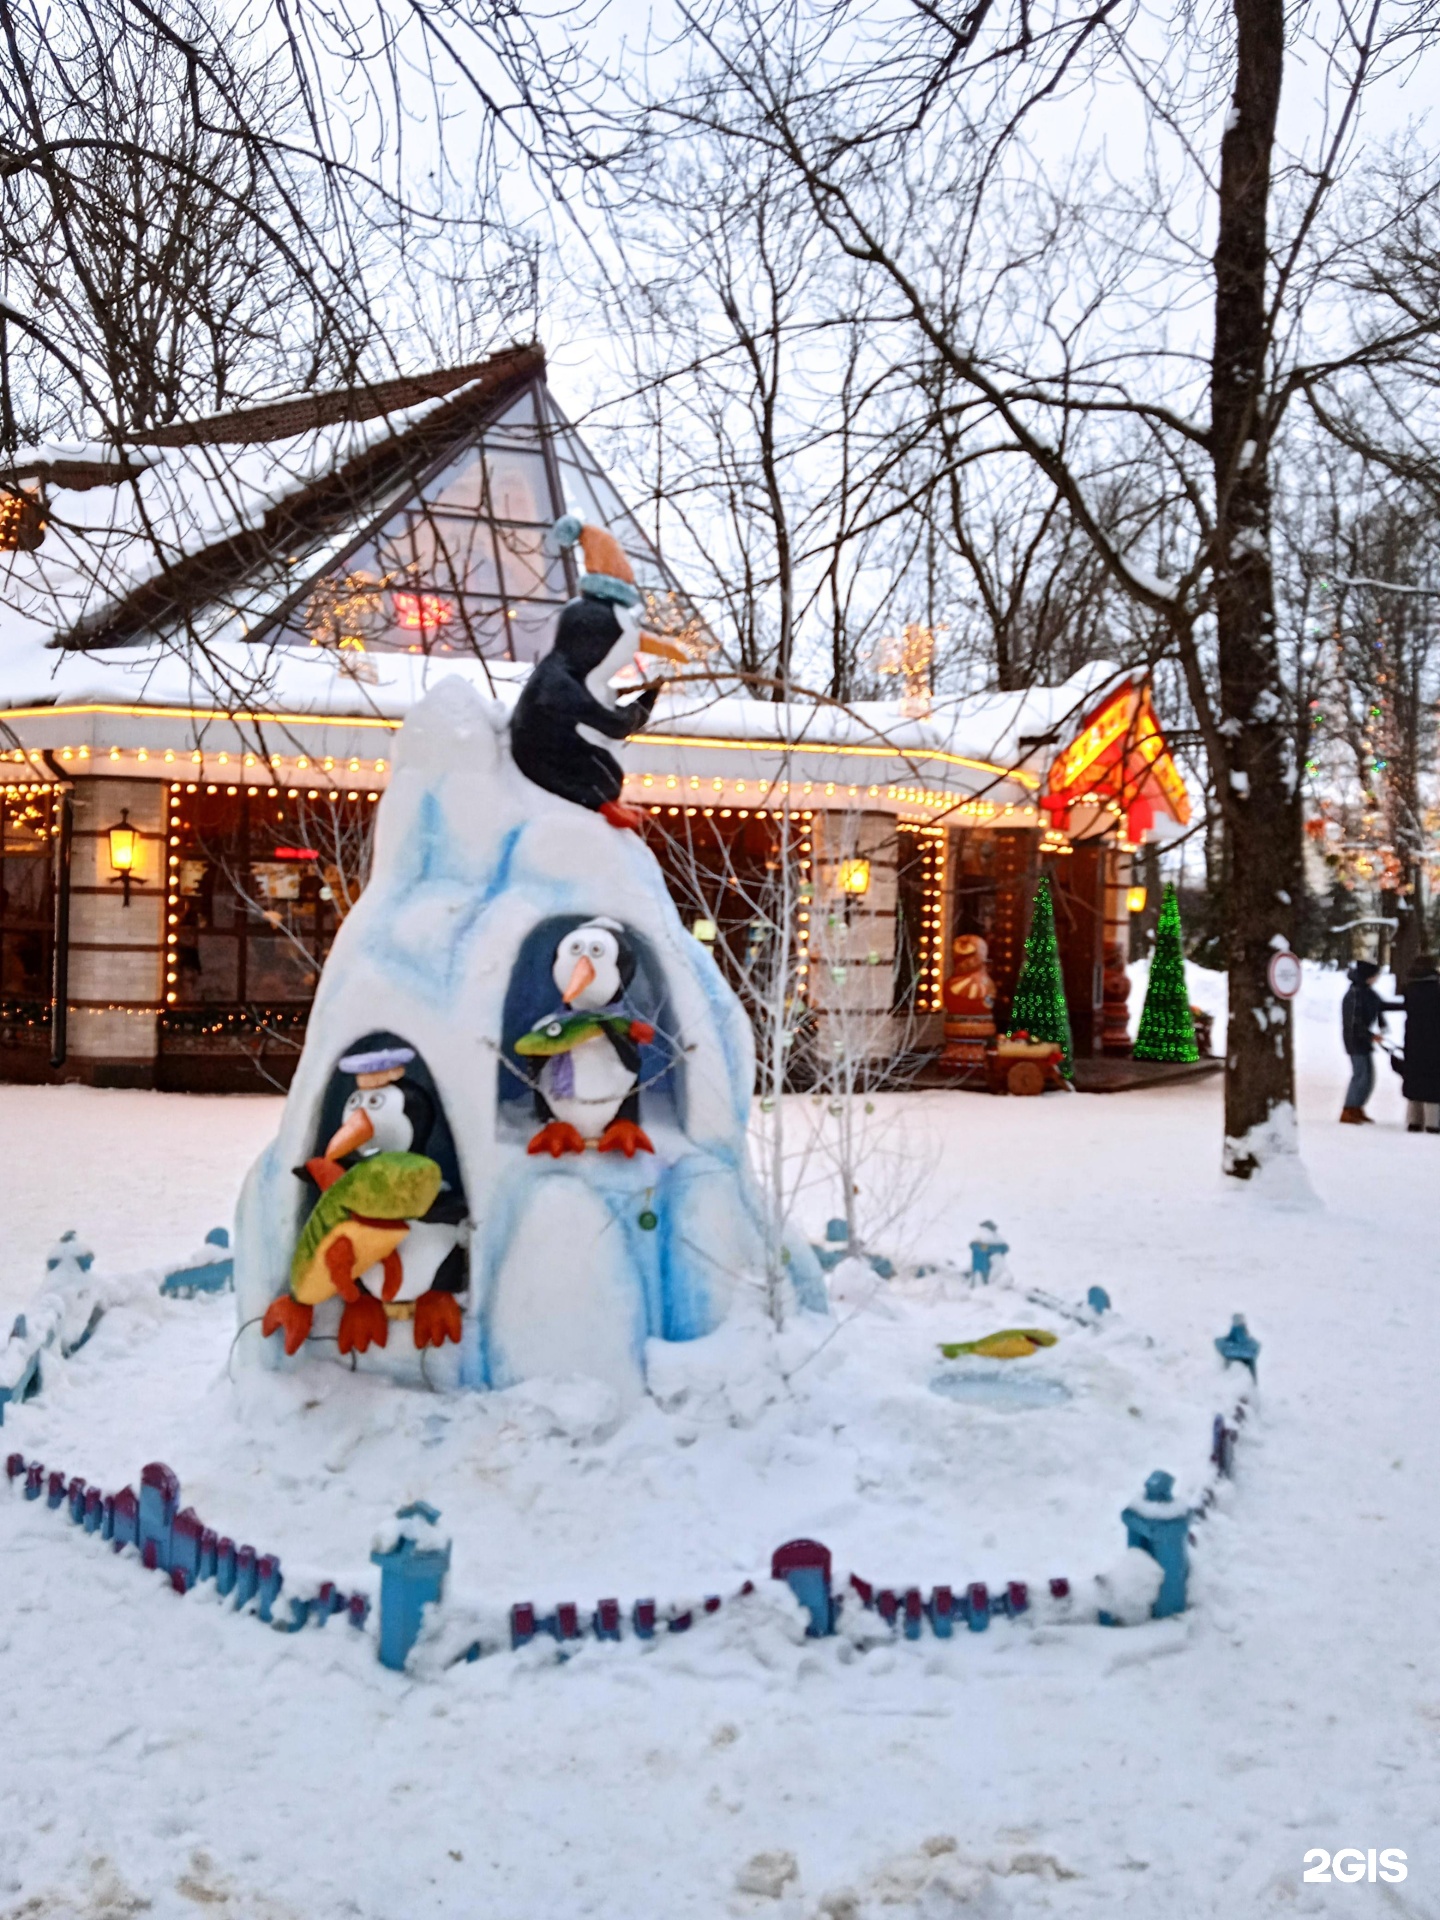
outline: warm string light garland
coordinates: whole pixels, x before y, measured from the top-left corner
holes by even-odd
[[[664,806],[652,802],[648,810],[652,817],[692,817],[746,820],[750,818],[798,821],[803,838],[798,841],[797,870],[801,877],[797,891],[796,926],[796,971],[799,993],[807,993],[810,968],[809,906],[814,896],[809,878],[812,868],[813,809],[767,808],[737,808],[675,804]]]
[[[917,1012],[935,1012],[943,1009],[943,975],[945,948],[943,920],[947,847],[947,833],[943,828],[901,821],[899,831],[913,836],[920,842],[922,912],[917,948]]]

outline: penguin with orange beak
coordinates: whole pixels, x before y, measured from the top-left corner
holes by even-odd
[[[410,1319],[417,1349],[461,1339],[460,1296],[468,1288],[468,1263],[463,1238],[465,1203],[445,1186],[439,1164],[421,1151],[429,1142],[437,1118],[431,1094],[404,1071],[416,1056],[409,1048],[389,1048],[345,1057],[338,1065],[357,1079],[326,1149],[296,1171],[311,1181],[320,1196],[301,1233],[292,1264],[289,1291],[272,1302],[262,1322],[262,1334],[283,1333],[287,1353],[294,1353],[309,1335],[315,1305],[338,1295],[345,1303],[337,1336],[341,1354],[387,1345],[390,1320]]]
[[[519,771],[541,788],[596,812],[616,827],[639,831],[642,816],[621,802],[623,773],[602,740],[622,740],[647,724],[661,688],[657,682],[623,705],[610,681],[642,651],[679,661],[687,657],[684,648],[669,639],[643,631],[638,610],[641,600],[629,561],[612,534],[565,515],[553,531],[561,549],[580,544],[586,564],[578,597],[565,605],[559,614],[553,648],[532,670],[517,702],[510,729],[512,754]]]
[[[518,1057],[542,1060],[534,1096],[541,1129],[529,1142],[528,1152],[556,1157],[595,1146],[600,1152],[654,1152],[653,1143],[640,1125],[639,1093],[640,1047],[655,1038],[651,1023],[632,1017],[622,1003],[636,972],[636,956],[621,924],[598,916],[561,938],[555,953],[551,974],[561,998],[561,1010],[540,1020],[514,1044]]]

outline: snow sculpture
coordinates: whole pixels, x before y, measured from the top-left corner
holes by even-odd
[[[242,1356],[277,1367],[335,1355],[344,1305],[339,1297],[320,1300],[295,1360],[258,1324],[290,1286],[293,1257],[317,1195],[302,1169],[348,1138],[361,1056],[414,1056],[403,1071],[432,1097],[436,1118],[425,1148],[464,1207],[469,1263],[456,1340],[422,1347],[397,1320],[385,1345],[352,1343],[355,1364],[408,1381],[486,1388],[544,1374],[580,1373],[606,1380],[627,1401],[643,1390],[646,1338],[685,1342],[714,1330],[725,1313],[734,1276],[758,1270],[762,1257],[761,1208],[746,1167],[744,1138],[755,1067],[749,1023],[709,953],[684,930],[654,858],[638,836],[524,778],[509,755],[506,713],[457,677],[443,681],[409,714],[378,815],[372,880],[340,930],[324,973],[278,1136],[248,1175],[236,1218],[236,1285]],[[620,1021],[625,1033],[592,1039],[620,1071],[595,1126],[557,1144],[553,1122],[585,1094],[587,1068],[556,1076],[538,1029],[576,1030],[578,992],[563,1006],[559,975],[583,978],[566,941],[610,928],[609,954],[622,953],[631,976],[618,1006],[582,1015],[592,1030]],[[796,1261],[802,1304],[824,1308]]]

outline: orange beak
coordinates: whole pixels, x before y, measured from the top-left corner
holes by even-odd
[[[588,958],[582,955],[577,961],[562,996],[564,1004],[569,1005],[592,983],[596,976],[594,966]]]
[[[638,651],[679,662],[686,662],[690,656],[681,644],[661,636],[642,631],[638,641]]]
[[[326,1149],[326,1159],[338,1160],[357,1150],[371,1140],[374,1131],[372,1123],[367,1112],[362,1107],[350,1115],[332,1137]]]

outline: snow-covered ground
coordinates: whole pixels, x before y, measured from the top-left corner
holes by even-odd
[[[786,1534],[811,1531],[881,1582],[1095,1573],[1123,1544],[1117,1510],[1151,1466],[1196,1485],[1224,1389],[1209,1344],[1239,1307],[1263,1342],[1259,1415],[1242,1437],[1237,1481],[1198,1532],[1191,1612],[1131,1630],[999,1621],[984,1635],[871,1648],[797,1641],[792,1614],[768,1594],[649,1648],[588,1646],[562,1667],[545,1646],[407,1680],[386,1673],[348,1628],[284,1637],[171,1593],[43,1509],[0,1493],[0,1698],[5,1702],[0,1918],[131,1914],[550,1920],[749,1915],[798,1920],[965,1917],[1440,1913],[1440,1654],[1434,1216],[1440,1141],[1404,1134],[1397,1080],[1382,1063],[1372,1129],[1339,1128],[1338,978],[1310,972],[1300,1004],[1303,1146],[1317,1206],[1288,1212],[1219,1180],[1219,1080],[1112,1097],[907,1096],[906,1122],[931,1142],[936,1172],[906,1254],[954,1261],[983,1216],[1000,1222],[1016,1282],[1073,1302],[1102,1283],[1118,1317],[1095,1335],[1012,1294],[859,1313],[805,1366],[801,1328],[781,1394],[741,1326],[715,1382],[682,1354],[670,1406],[647,1406],[619,1427],[582,1391],[428,1402],[323,1368],[308,1409],[272,1377],[225,1381],[229,1301],[122,1306],[39,1400],[9,1414],[3,1442],[112,1485],[167,1457],[204,1516],[281,1552],[288,1570],[362,1576],[369,1533],[404,1493],[431,1493],[455,1527],[458,1597],[594,1601],[601,1591],[672,1598],[735,1587]],[[26,1303],[57,1231],[75,1225],[115,1273],[184,1255],[227,1213],[244,1167],[275,1126],[278,1102],[0,1087],[5,1178],[0,1308]],[[1053,1326],[1061,1342],[1034,1360],[1075,1390],[1058,1411],[979,1415],[924,1391],[930,1341],[1008,1324]],[[1304,1886],[1301,1856],[1310,1848],[1404,1848],[1404,1884]]]

